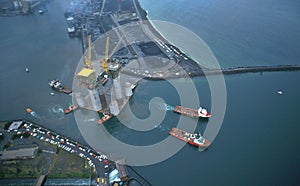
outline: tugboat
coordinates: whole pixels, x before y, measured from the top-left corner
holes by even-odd
[[[64,113],[67,114],[79,108],[78,107],[77,105],[71,105],[66,109],[65,108]]]
[[[49,82],[49,86],[55,90],[60,91],[58,92],[62,92],[68,94],[72,93],[72,90],[71,90],[65,86],[58,80],[53,80]]]
[[[175,112],[186,115],[186,116],[193,117],[197,117],[210,118],[211,116],[211,115],[206,109],[201,107],[197,110],[198,109],[193,109],[180,106],[176,106],[174,109],[174,113]]]
[[[138,82],[134,83],[131,85],[131,89],[134,90],[136,88],[137,84],[137,83]]]
[[[168,133],[171,135],[192,145],[203,149],[204,150],[211,144],[210,141],[206,139],[199,133],[192,134],[182,130],[176,128],[172,128],[172,130]]]
[[[34,111],[30,108],[27,108],[26,111],[26,112],[30,114]]]
[[[102,124],[106,121],[112,118],[112,114],[104,114],[104,116],[100,118],[97,122],[98,124]]]

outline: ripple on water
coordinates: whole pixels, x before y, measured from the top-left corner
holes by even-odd
[[[53,118],[58,118],[56,119],[61,120],[63,119],[65,114],[64,113],[64,109],[59,105],[53,105],[55,106],[50,106],[49,109],[49,113],[52,119]]]

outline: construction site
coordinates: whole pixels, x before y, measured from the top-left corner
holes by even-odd
[[[133,90],[137,85],[138,80],[142,78],[162,78],[170,76],[181,76],[186,73],[180,65],[183,59],[188,60],[187,56],[182,53],[179,49],[168,44],[151,26],[151,24],[143,22],[146,18],[146,13],[142,10],[137,2],[132,0],[116,1],[104,1],[101,2],[97,1],[85,1],[80,3],[72,2],[69,10],[65,12],[66,21],[68,26],[67,30],[70,37],[79,37],[82,42],[82,48],[83,56],[77,68],[73,86],[73,100],[79,107],[103,113],[103,117],[98,121],[99,125],[114,116],[117,116],[133,94]],[[189,64],[188,68],[199,70],[198,66],[195,62]]]
[[[44,13],[45,9],[45,2],[46,4],[48,0],[4,0],[0,2],[0,16],[8,17],[20,15],[26,15],[34,13],[36,11],[37,11],[41,14]]]

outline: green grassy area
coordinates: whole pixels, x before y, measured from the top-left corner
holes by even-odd
[[[39,156],[33,159],[24,160],[12,161],[5,161],[1,163],[0,170],[0,179],[11,178],[35,178],[39,175],[41,171],[44,166],[46,160],[43,157]]]
[[[93,172],[93,168],[90,169],[89,165],[85,161],[85,160],[75,155],[60,149],[58,153],[54,155],[53,161],[49,169],[48,176],[50,178],[90,178],[90,176],[94,177],[97,175]],[[37,178],[40,174],[44,167],[46,160],[41,151],[40,151],[34,159],[21,160],[15,161],[5,161],[0,164],[0,179],[19,178]]]
[[[22,165],[14,166],[10,166],[6,165],[1,167],[0,177],[3,178],[36,178],[38,176],[39,170],[35,167],[31,167]],[[5,169],[5,171],[2,171],[2,169]]]
[[[53,178],[89,178],[90,176],[90,167],[86,165],[85,160],[79,157],[74,154],[69,154],[71,153],[61,150],[59,150],[58,154],[55,155],[53,162],[49,171],[48,177]]]

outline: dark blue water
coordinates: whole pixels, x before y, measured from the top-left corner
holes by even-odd
[[[194,148],[187,145],[178,153],[162,163],[144,167],[137,167],[138,171],[154,185],[299,185],[298,175],[300,164],[299,152],[300,144],[298,137],[300,130],[299,119],[300,109],[300,89],[297,83],[300,79],[300,72],[278,72],[273,73],[233,75],[225,77],[227,90],[227,106],[225,118],[221,130],[210,148],[205,152],[199,152]],[[71,86],[74,72],[81,55],[80,41],[68,38],[63,12],[69,1],[52,1],[47,7],[49,11],[45,14],[22,17],[6,18],[0,18],[0,53],[1,57],[0,80],[1,89],[0,94],[0,120],[6,120],[20,118],[32,119],[51,129],[70,137],[83,141],[74,119],[72,115],[63,116],[60,110],[68,106],[71,101],[71,96],[61,94],[49,95],[52,91],[47,84],[48,80],[54,78],[60,78],[66,85]],[[182,0],[172,1],[166,0],[153,2],[142,0],[142,4],[148,11],[150,18],[171,21],[186,26],[206,41],[216,55],[222,67],[282,64],[299,64],[300,32],[299,14],[297,10],[299,6],[299,1],[249,1],[192,1]],[[163,97],[171,106],[180,103],[174,89],[168,86],[166,82],[153,82],[145,81],[138,86],[130,104],[138,117],[147,117],[147,101],[154,96]],[[169,113],[159,129],[148,134],[133,132],[119,125],[117,120],[112,120],[111,125],[107,127],[112,133],[130,144],[147,144],[156,142],[168,136],[168,130],[178,118],[173,116]],[[200,96],[200,101],[210,109],[211,105],[210,93],[206,78],[193,78]],[[41,119],[36,119],[24,111],[28,106],[37,112]],[[197,129],[202,129],[206,126],[205,122],[199,122]],[[282,96],[277,94],[278,89],[284,91]],[[27,66],[30,71],[28,75],[24,70]]]
[[[296,82],[300,80],[300,72],[293,73],[273,73],[236,75],[226,77],[227,97],[227,106],[225,118],[220,132],[213,145],[207,152],[199,154],[187,146],[176,155],[161,164],[150,166],[145,169],[141,168],[149,178],[157,177],[154,182],[158,185],[272,185],[299,185],[297,174],[299,170],[300,159],[297,154],[300,146],[297,137],[300,131],[297,116],[300,112],[300,100],[299,96],[300,90]],[[300,43],[299,1],[239,1],[235,0],[225,1],[216,0],[208,1],[166,0],[153,2],[148,0],[140,0],[142,6],[148,10],[148,18],[155,20],[162,20],[176,23],[190,29],[205,41],[213,51],[222,67],[288,64],[299,64],[300,55],[299,51]],[[202,78],[194,78],[198,91],[204,88]],[[279,97],[276,93],[278,89],[286,90],[287,94]]]
[[[296,0],[287,1],[283,2],[279,0],[254,0],[250,1],[244,0],[231,0],[227,1],[217,0],[199,0],[195,1],[183,0],[166,0],[158,1],[154,3],[149,0],[140,0],[142,6],[147,9],[149,18],[156,20],[161,20],[173,22],[183,26],[191,30],[204,40],[212,49],[219,61],[222,67],[227,67],[247,65],[294,64],[299,64],[300,52],[299,54],[300,40],[300,14],[299,12],[300,2]]]
[[[300,79],[300,72],[290,73],[277,73],[255,74],[231,76],[226,77],[227,95],[227,106],[225,118],[221,129],[213,144],[206,152],[200,153],[190,146],[186,146],[177,154],[171,158],[159,164],[137,169],[143,171],[145,177],[150,179],[157,185],[238,185],[296,185],[300,183],[297,177],[299,170],[300,159],[297,153],[300,149],[298,137],[300,130],[299,122],[296,116],[300,114],[299,89],[296,85],[295,81]],[[286,95],[280,96],[275,92],[279,87],[286,91]],[[202,78],[196,78],[196,82]],[[201,83],[197,84],[201,89]]]
[[[79,138],[80,134],[76,126],[72,125],[75,119],[71,116],[64,116],[62,109],[68,107],[72,101],[70,96],[57,93],[53,96],[49,94],[54,91],[48,86],[48,81],[58,77],[67,86],[72,87],[72,78],[77,64],[81,56],[81,50],[80,41],[76,39],[71,40],[66,31],[66,23],[63,13],[69,2],[65,1],[59,2],[54,1],[47,5],[48,13],[41,15],[38,14],[25,16],[6,18],[0,18],[1,29],[0,36],[0,51],[1,57],[0,80],[1,89],[0,94],[0,116],[1,120],[6,120],[16,118],[24,118],[31,119],[37,122],[45,124],[49,128],[61,132],[74,129],[74,137],[75,136]],[[28,106],[37,113],[41,118],[41,120],[34,118],[25,111]],[[29,73],[25,73],[25,68],[29,68]],[[66,134],[71,137],[73,134]]]

